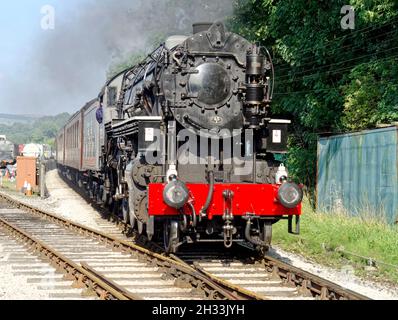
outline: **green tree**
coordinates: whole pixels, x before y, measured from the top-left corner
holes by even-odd
[[[63,113],[56,116],[52,116],[44,117],[38,119],[32,123],[28,124],[22,123],[16,123],[12,125],[0,125],[0,133],[6,135],[9,140],[16,144],[38,143],[43,144],[48,144],[54,146],[55,139],[58,132],[71,116],[67,113]]]
[[[234,31],[267,47],[272,53],[276,72],[274,101],[272,107],[273,114],[290,117],[293,121],[288,160],[290,171],[294,178],[306,184],[308,194],[313,199],[316,175],[316,153],[317,133],[343,132],[374,127],[381,122],[398,121],[397,104],[398,64],[396,50],[398,46],[398,2],[394,0],[369,1],[365,0],[318,0],[241,0],[236,3],[235,13],[229,22]],[[342,30],[340,23],[343,16],[340,12],[342,5],[351,4],[356,10],[355,30]]]

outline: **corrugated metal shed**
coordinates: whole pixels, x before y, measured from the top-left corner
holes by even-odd
[[[398,127],[394,126],[386,128],[370,130],[354,133],[320,138],[318,142],[317,195],[317,205],[319,210],[330,212],[344,211],[354,215],[367,214],[385,217],[389,223],[398,222]]]

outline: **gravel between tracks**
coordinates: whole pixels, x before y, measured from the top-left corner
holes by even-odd
[[[96,210],[67,185],[58,174],[57,170],[52,170],[47,173],[46,180],[47,188],[50,195],[47,199],[33,198],[27,198],[20,194],[2,189],[2,191],[17,199],[53,213],[95,229],[103,231],[116,229],[113,224],[100,218]],[[372,281],[362,279],[353,275],[349,267],[339,270],[326,267],[310,261],[301,256],[287,252],[279,248],[275,247],[270,252],[272,256],[283,260],[307,271],[336,283],[342,286],[367,296],[373,299],[391,299],[398,300],[398,288],[394,287],[389,284],[383,284]]]
[[[0,300],[71,300],[96,299],[92,297],[83,297],[81,294],[82,290],[72,288],[72,281],[63,280],[61,274],[56,273],[56,269],[49,265],[48,263],[41,260],[34,254],[28,253],[27,248],[21,243],[10,237],[0,229]]]
[[[48,298],[48,294],[44,291],[39,290],[34,284],[28,284],[28,277],[24,276],[18,276],[14,275],[14,271],[10,264],[6,264],[0,263],[0,300],[39,300]],[[4,255],[0,247],[0,261],[6,259],[6,255]]]
[[[41,209],[52,213],[94,229],[111,233],[117,232],[120,237],[124,238],[115,225],[101,218],[97,211],[78,194],[68,186],[58,174],[57,170],[52,170],[46,173],[46,185],[50,196],[44,200],[38,197],[27,197],[20,193],[3,189],[0,191],[6,193],[16,199]]]

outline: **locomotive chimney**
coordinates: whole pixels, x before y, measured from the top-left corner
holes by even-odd
[[[193,24],[193,34],[197,34],[196,33],[208,31],[210,27],[211,27],[213,23],[209,22],[198,22]]]

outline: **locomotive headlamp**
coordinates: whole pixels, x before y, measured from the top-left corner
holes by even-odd
[[[301,188],[296,184],[295,183],[285,182],[280,187],[278,191],[278,199],[281,204],[285,207],[290,209],[296,207],[302,200],[303,196],[303,192]]]
[[[163,198],[166,204],[171,207],[178,209],[182,208],[186,203],[188,201],[189,195],[189,191],[184,182],[174,179],[168,183],[164,189],[163,194]]]

